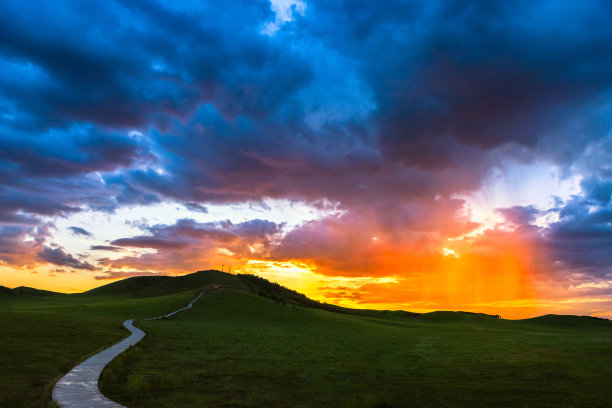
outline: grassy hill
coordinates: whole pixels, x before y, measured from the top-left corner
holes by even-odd
[[[142,298],[122,294],[101,296],[76,294],[72,295],[34,296],[0,296],[0,350],[0,369],[0,406],[18,408],[47,407],[53,385],[60,377],[85,358],[113,344],[128,334],[121,326],[125,319],[134,317],[139,319],[161,315],[184,306],[193,298],[195,290],[163,296]]]
[[[135,277],[111,283],[81,294],[38,296],[39,290],[22,296],[0,296],[0,322],[2,326],[0,366],[7,375],[0,376],[0,405],[15,407],[46,407],[54,382],[78,362],[127,335],[120,322],[128,318],[140,319],[164,314],[187,304],[202,288],[215,283],[230,287],[204,296],[191,310],[166,321],[136,321],[148,334],[143,341],[112,362],[100,379],[103,392],[128,407],[268,406],[281,407],[611,407],[612,395],[608,385],[612,363],[612,328],[609,321],[587,317],[550,315],[514,322],[487,315],[462,312],[438,312],[419,314],[400,311],[355,310],[317,302],[287,288],[250,275],[231,275],[213,270],[177,277]]]
[[[51,291],[43,290],[24,286],[20,286],[12,289],[5,288],[3,287],[5,292],[8,289],[12,295],[25,296],[45,296],[58,295],[61,293]]]
[[[132,408],[155,406],[160,407],[260,407],[609,407],[612,397],[609,387],[609,368],[612,361],[612,330],[595,323],[578,332],[573,329],[498,319],[490,316],[457,312],[439,312],[400,319],[375,318],[294,306],[243,291],[230,289],[211,293],[191,311],[171,320],[139,323],[149,336],[127,354],[118,358],[103,373],[102,390],[113,399]]]
[[[83,293],[85,295],[109,295],[130,294],[134,294],[150,286],[158,284],[171,278],[167,276],[139,276],[137,277],[132,277],[110,283],[90,290]]]
[[[159,296],[203,287],[212,284],[218,284],[244,290],[247,289],[236,276],[215,270],[205,270],[186,275],[177,277],[171,277],[155,285],[149,286],[135,294],[138,296]]]
[[[84,293],[84,295],[123,295],[128,294],[137,297],[148,297],[163,296],[171,294],[200,288],[213,283],[243,289],[247,287],[234,275],[214,270],[205,270],[182,276],[175,277],[169,276],[146,276],[132,277],[114,282],[95,288]]]
[[[606,328],[612,328],[612,323],[610,320],[596,317],[588,316],[558,315],[549,314],[542,316],[522,320],[523,323],[559,328],[591,329],[595,327]]]

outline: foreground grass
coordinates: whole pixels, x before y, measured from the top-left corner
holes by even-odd
[[[170,320],[139,323],[148,335],[143,341],[111,363],[102,375],[101,388],[106,395],[128,407],[240,407],[244,406],[293,407],[608,407],[612,404],[610,381],[612,371],[612,330],[607,325],[557,326],[535,322],[513,322],[484,317],[441,313],[422,317],[377,319],[288,306],[244,292],[225,290],[205,297],[190,311]]]
[[[155,316],[181,307],[193,297],[194,290],[173,295],[153,298],[135,299],[127,295],[97,296],[78,295],[28,296],[0,296],[0,326],[2,330],[0,337],[0,407],[47,407],[54,382],[85,358],[118,341],[129,334],[121,325],[126,318]]]

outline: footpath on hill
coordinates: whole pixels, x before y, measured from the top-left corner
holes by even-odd
[[[133,319],[129,319],[122,323],[124,327],[130,331],[131,335],[118,343],[87,359],[73,368],[57,382],[52,392],[52,399],[62,408],[125,408],[124,406],[108,399],[101,393],[98,387],[99,378],[105,366],[109,364],[114,358],[145,337],[146,333],[133,325]],[[162,316],[151,318],[145,320],[154,320],[172,317],[183,311],[192,308],[194,303],[207,293],[227,286],[217,286],[201,291],[187,306]]]

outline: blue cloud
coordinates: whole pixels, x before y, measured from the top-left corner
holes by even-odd
[[[81,235],[87,237],[93,237],[93,234],[90,232],[80,227],[72,226],[68,228],[72,231],[73,236],[74,235]]]

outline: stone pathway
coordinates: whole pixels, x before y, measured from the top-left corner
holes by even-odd
[[[127,408],[110,400],[100,393],[98,386],[98,381],[104,367],[117,356],[146,336],[145,332],[138,328],[133,326],[133,319],[124,321],[123,326],[130,331],[131,335],[120,342],[89,358],[75,367],[57,382],[52,393],[52,399],[62,408]],[[145,320],[154,320],[172,317],[178,313],[192,308],[194,303],[201,298],[204,294],[225,287],[219,286],[203,291],[185,307],[162,316]]]

